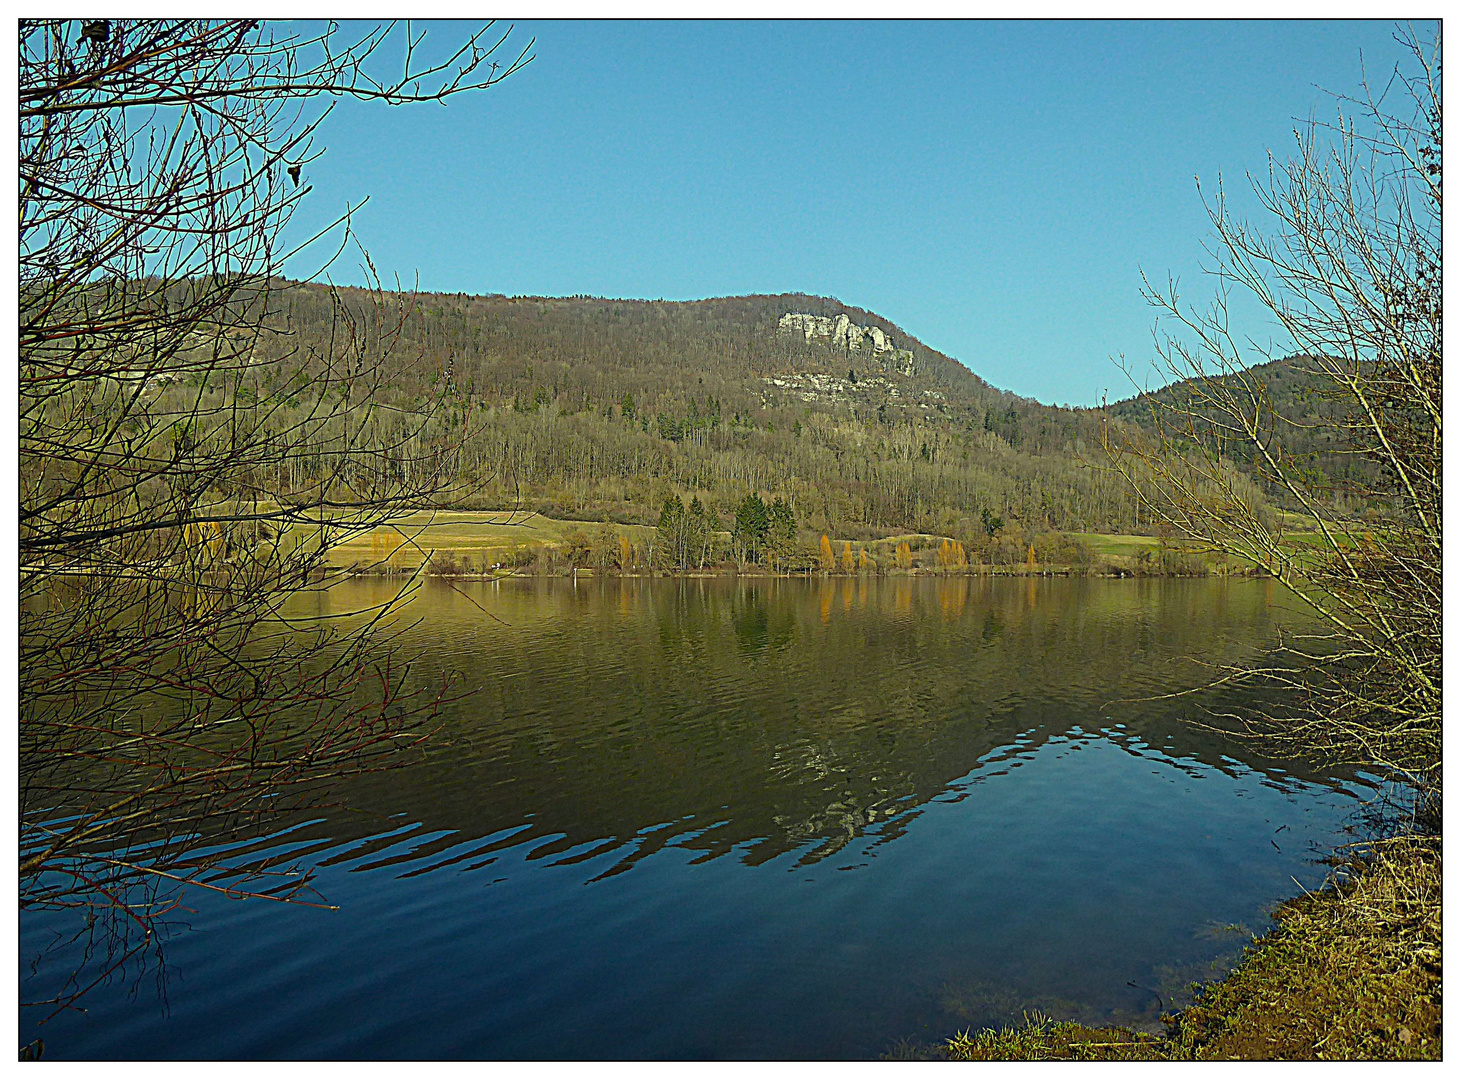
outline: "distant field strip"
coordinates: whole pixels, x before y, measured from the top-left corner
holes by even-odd
[[[584,521],[560,521],[534,513],[434,511],[416,513],[395,523],[352,538],[331,548],[330,562],[336,566],[385,567],[395,570],[417,569],[430,554],[440,559],[450,556],[463,566],[480,570],[508,560],[523,549],[564,547],[568,536],[579,533],[593,539],[606,530],[628,537],[631,543],[648,543],[656,530],[646,526]]]
[[[521,565],[524,553],[566,550],[576,540],[586,540],[597,549],[609,534],[617,545],[619,537],[644,550],[654,541],[656,529],[641,525],[553,519],[536,512],[422,511],[331,546],[329,562],[334,566],[400,572],[418,569],[429,556],[440,565],[449,561],[464,572],[484,572],[496,566]],[[1069,538],[1084,543],[1096,560],[1111,567],[1131,569],[1143,555],[1150,557],[1162,549],[1163,541],[1159,537],[1122,534],[1070,533]],[[852,540],[852,546],[888,557],[900,542],[920,550],[932,549],[947,537],[925,533],[906,533],[873,540]],[[1209,552],[1199,556],[1216,565],[1220,558]],[[832,537],[833,544],[839,553],[845,541]],[[1304,540],[1293,536],[1301,547]]]

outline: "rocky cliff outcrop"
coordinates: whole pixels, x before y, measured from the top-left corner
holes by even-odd
[[[913,352],[896,348],[886,333],[879,327],[854,324],[845,313],[832,317],[790,312],[781,317],[777,326],[782,333],[802,333],[808,342],[818,339],[827,339],[832,346],[845,349],[849,352],[867,352],[887,370],[911,377],[915,371]]]

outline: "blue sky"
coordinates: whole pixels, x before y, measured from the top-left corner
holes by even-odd
[[[313,189],[294,227],[301,231],[369,195],[353,226],[381,272],[434,291],[684,299],[792,290],[827,295],[875,311],[1002,388],[1052,403],[1092,405],[1108,387],[1114,400],[1131,390],[1111,359],[1122,354],[1139,367],[1151,357],[1154,313],[1140,295],[1140,270],[1162,280],[1174,274],[1194,301],[1212,293],[1200,270],[1209,227],[1193,179],[1242,186],[1245,171],[1264,172],[1269,148],[1286,155],[1296,121],[1335,110],[1325,91],[1355,93],[1363,60],[1372,77],[1385,75],[1401,53],[1386,22],[654,22],[533,22],[519,22],[507,47],[536,38],[532,65],[495,88],[438,105],[395,109],[343,101],[323,129],[327,154],[305,172]],[[358,258],[331,267],[336,281],[359,282]],[[430,38],[445,44],[462,33],[455,24],[430,24]],[[1255,312],[1244,311],[1257,338],[1272,332]]]

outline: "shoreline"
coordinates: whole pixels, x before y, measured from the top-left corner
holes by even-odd
[[[818,543],[804,534],[795,546],[753,554],[733,547],[731,533],[718,529],[688,547],[672,545],[660,550],[657,526],[605,521],[554,519],[534,510],[510,522],[493,513],[461,510],[420,510],[406,515],[403,520],[333,541],[325,561],[332,570],[391,576],[423,572],[427,575],[473,579],[507,576],[670,576],[859,577],[866,576],[1167,577],[1269,576],[1264,568],[1197,550],[1158,534],[1041,531],[1019,534],[1017,543],[1002,533],[964,543],[948,535],[908,532],[868,539],[832,538],[825,532]]]
[[[1271,577],[1263,570],[1246,570],[1218,573],[1151,572],[1112,567],[1087,568],[1066,567],[1027,569],[1023,566],[1008,567],[991,565],[950,570],[899,569],[876,571],[773,571],[764,569],[710,568],[691,570],[662,569],[650,571],[604,571],[593,568],[579,568],[574,572],[557,570],[545,574],[517,568],[499,570],[442,572],[419,568],[327,565],[324,572],[360,577],[392,578],[414,576],[445,580],[487,581],[507,579],[559,579],[566,580],[590,578],[613,580],[689,579],[820,580],[918,579],[1027,578],[1175,579],[1237,578],[1253,580]]]
[[[1440,1060],[1442,1053],[1441,1004],[1441,844],[1439,836],[1403,836],[1373,843],[1367,856],[1341,862],[1322,888],[1282,902],[1272,914],[1277,925],[1248,946],[1236,967],[1223,979],[1200,986],[1193,1004],[1166,1018],[1166,1035],[1152,1035],[1118,1027],[1092,1027],[1027,1013],[1022,1026],[958,1033],[942,1046],[947,1059],[970,1061],[1094,1060],[1194,1061],[1205,1060]]]

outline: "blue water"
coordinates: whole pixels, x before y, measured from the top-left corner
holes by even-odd
[[[22,1009],[21,1041],[41,1035],[51,1058],[862,1058],[928,1052],[958,1029],[1016,1019],[1022,1011],[1156,1028],[1159,1013],[1186,1000],[1186,985],[1222,972],[1277,901],[1323,879],[1319,860],[1376,792],[1367,777],[1332,776],[1259,758],[1247,748],[1192,735],[1174,720],[1173,704],[1121,708],[1088,672],[1104,668],[1120,683],[1134,657],[1119,633],[1081,650],[1079,637],[1056,631],[1131,624],[1151,648],[1151,628],[1179,601],[1183,611],[1219,611],[1205,582],[1183,593],[1053,592],[1026,605],[1027,590],[829,606],[864,641],[892,625],[927,632],[919,649],[936,692],[921,702],[897,701],[890,673],[905,661],[825,659],[847,653],[817,586],[752,599],[785,615],[787,663],[802,665],[783,696],[796,704],[745,710],[790,674],[774,669],[774,632],[737,653],[744,597],[600,590],[563,615],[561,586],[522,590],[500,603],[513,632],[482,629],[479,641],[452,622],[467,617],[445,595],[425,629],[523,688],[463,708],[442,752],[349,793],[352,808],[297,822],[266,845],[316,869],[316,889],[337,911],[189,892],[156,963],[117,972],[78,1003],[86,1009],[34,1024],[48,1010]],[[21,935],[21,1001],[52,994],[79,958],[74,948],[29,962],[73,916],[24,914]],[[1205,641],[1210,649],[1259,636],[1269,622],[1262,595],[1222,598],[1224,614],[1185,620],[1171,654]],[[683,684],[707,653],[727,652],[722,673]],[[988,651],[990,616],[1019,655]],[[615,694],[642,703],[631,720]]]

